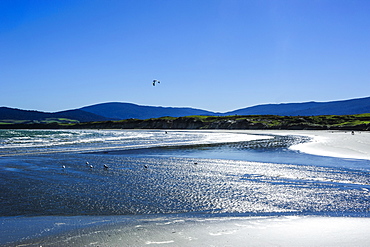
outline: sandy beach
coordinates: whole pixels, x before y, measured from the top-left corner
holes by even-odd
[[[370,222],[368,218],[320,217],[298,216],[263,217],[186,217],[173,215],[161,216],[152,215],[145,217],[138,216],[129,218],[124,216],[98,217],[41,217],[20,219],[16,224],[25,224],[28,229],[32,224],[37,229],[32,232],[43,229],[41,226],[48,227],[48,236],[24,241],[17,244],[11,244],[3,246],[93,246],[97,247],[140,246],[334,246],[370,246],[370,239],[368,232]],[[17,234],[17,225],[4,230],[3,234]],[[71,230],[59,233],[63,228]]]
[[[370,218],[364,217],[327,217],[307,215],[249,216],[211,216],[197,213],[193,215],[160,214],[123,216],[67,216],[63,217],[53,216],[31,217],[0,217],[0,231],[3,236],[7,236],[5,241],[10,243],[3,246],[163,246],[370,246],[370,240],[368,230],[370,226]],[[312,138],[310,142],[298,144],[290,147],[290,149],[313,155],[335,157],[349,159],[359,159],[370,160],[370,133],[364,132],[324,131],[247,130],[243,131],[230,131],[250,134],[279,135],[285,136],[290,135],[307,136]],[[348,184],[352,186],[357,186],[361,193],[369,194],[368,183],[360,183],[356,185]],[[12,243],[18,239],[23,239],[15,245]],[[329,183],[324,180],[323,184]]]
[[[292,135],[306,136],[313,139],[309,142],[291,146],[290,149],[299,151],[305,153],[316,155],[342,158],[357,159],[363,159],[370,160],[370,132],[354,132],[353,135],[351,131],[330,131],[324,130],[320,131],[312,130],[256,130],[254,131],[246,131],[247,133],[256,134]]]

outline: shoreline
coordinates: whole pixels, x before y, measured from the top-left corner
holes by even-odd
[[[77,216],[55,217],[51,216],[18,218],[15,224],[4,232],[8,237],[8,242],[0,243],[5,246],[128,246],[232,246],[281,246],[370,246],[370,238],[367,233],[370,226],[370,218],[346,217],[291,216],[213,217],[205,217],[180,215],[154,215],[138,216]],[[18,235],[16,224],[27,225],[28,231],[34,231],[28,237],[24,237],[21,241],[12,242],[11,235]],[[41,229],[45,226],[49,227],[47,231]]]
[[[370,133],[368,132],[355,131],[353,135],[351,131],[339,131],[317,130],[246,130],[245,133],[256,134],[266,134],[286,136],[288,135],[305,136],[313,139],[311,141],[291,146],[290,149],[309,154],[321,156],[334,157],[348,159],[359,159],[370,160]]]
[[[335,217],[309,215],[249,216],[236,216],[232,214],[224,216],[193,214],[165,214],[152,215],[93,216],[48,216],[26,217],[22,216],[8,217],[0,217],[0,232],[3,237],[0,242],[0,246],[128,246],[161,246],[245,246],[246,242],[250,246],[274,246],[278,245],[289,246],[370,246],[370,238],[367,233],[370,223],[370,217]],[[204,130],[213,132],[230,133],[243,133],[252,135],[305,136],[312,138],[311,141],[291,146],[290,149],[309,154],[342,158],[347,159],[361,159],[370,160],[370,132],[355,132],[353,136],[350,131],[282,130]],[[190,130],[203,132],[202,130]]]
[[[201,130],[197,129],[152,129],[158,131],[162,131],[167,133],[176,132],[209,132],[227,134],[239,133],[250,134],[247,138],[242,137],[237,140],[231,138],[230,136],[228,142],[252,141],[256,140],[273,138],[273,135],[282,136],[288,136],[288,135],[308,137],[312,139],[311,141],[294,145],[289,148],[289,149],[312,155],[350,159],[359,159],[370,160],[370,132],[366,131],[355,131],[355,132],[340,130],[253,130],[241,129],[237,130],[215,129],[205,129]],[[122,131],[130,131],[128,130],[140,131],[139,129],[119,129]],[[207,143],[218,143],[221,141],[207,140]],[[150,131],[150,129],[142,130],[143,131]],[[57,151],[61,153],[65,151]],[[0,156],[8,156],[6,154]],[[119,149],[116,146],[114,149]]]

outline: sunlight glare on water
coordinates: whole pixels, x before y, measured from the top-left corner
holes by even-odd
[[[1,141],[0,178],[2,188],[7,188],[0,192],[1,203],[0,212],[1,216],[34,215],[118,215],[176,213],[236,214],[251,215],[307,214],[368,216],[369,208],[370,184],[368,164],[361,161],[350,161],[305,155],[287,150],[288,146],[301,140],[294,137],[279,138],[262,136],[253,141],[249,141],[252,137],[238,132],[196,131],[99,131],[90,130],[76,131],[1,131]],[[231,144],[219,144],[231,140],[244,141]],[[49,143],[54,143],[50,149]],[[46,146],[39,145],[44,142]]]

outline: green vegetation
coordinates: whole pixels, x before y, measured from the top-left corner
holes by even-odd
[[[129,119],[117,121],[88,122],[84,123],[80,123],[75,120],[63,118],[51,118],[40,121],[14,120],[4,120],[0,121],[0,128],[71,128],[82,129],[86,128],[105,129],[327,129],[350,130],[370,130],[370,114],[361,114],[357,115],[334,115],[312,116],[287,116],[265,115],[254,115],[242,116],[238,115],[226,116],[198,116],[176,117],[169,117],[153,118],[144,120],[134,119]]]
[[[27,124],[32,122],[33,121],[23,120],[0,120],[0,125],[4,125],[15,124]]]
[[[16,125],[20,124],[24,125],[41,124],[49,124],[53,123],[60,124],[76,124],[80,122],[77,120],[70,119],[64,118],[44,118],[46,119],[38,120],[0,120],[0,125]]]

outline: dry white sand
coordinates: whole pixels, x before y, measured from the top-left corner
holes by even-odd
[[[308,130],[256,130],[248,131],[245,133],[256,134],[264,134],[287,135],[292,135],[307,136],[313,139],[309,142],[292,146],[291,149],[310,154],[324,156],[337,157],[341,158],[364,159],[370,160],[370,132],[354,132],[354,134],[350,131],[330,131],[322,130],[324,131]]]

